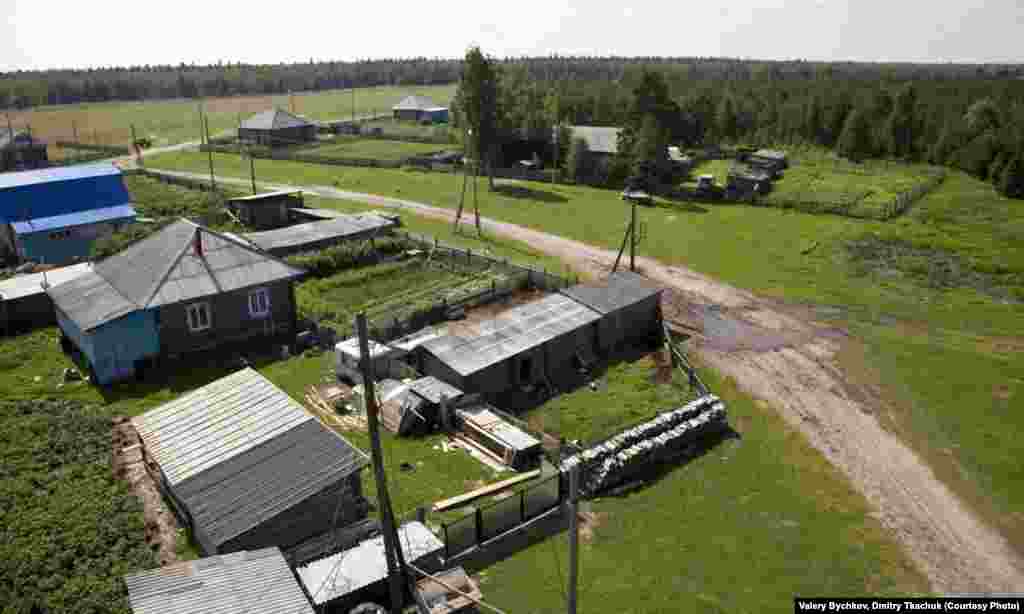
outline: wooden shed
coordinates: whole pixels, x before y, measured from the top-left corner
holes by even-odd
[[[224,206],[230,211],[244,224],[259,229],[271,229],[289,225],[291,219],[291,209],[302,208],[304,203],[302,190],[278,190],[275,191],[227,199]]]
[[[49,166],[47,147],[45,142],[35,139],[29,132],[23,131],[15,132],[3,129],[0,133],[0,172],[24,170],[43,168]]]
[[[632,344],[648,343],[660,337],[661,331],[660,297],[664,289],[641,275],[628,271],[620,271],[610,274],[603,282],[592,284],[582,284],[561,290],[563,294],[601,314],[597,336],[599,350],[607,355]]]
[[[271,146],[284,146],[316,141],[317,126],[312,122],[279,108],[273,108],[253,116],[242,122],[238,130],[238,139],[241,141]]]
[[[446,123],[449,118],[449,109],[437,104],[429,97],[418,95],[410,95],[392,107],[394,119],[435,123]]]

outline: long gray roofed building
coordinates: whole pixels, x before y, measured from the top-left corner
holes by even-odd
[[[281,256],[309,250],[318,249],[348,241],[365,239],[385,232],[397,226],[397,221],[371,214],[341,215],[328,220],[310,222],[273,230],[244,234],[244,238],[261,249],[273,255]]]
[[[255,130],[277,130],[287,128],[295,128],[313,125],[313,123],[305,119],[279,108],[273,108],[255,115],[245,120],[241,124],[241,128]]]
[[[598,326],[598,347],[605,354],[624,344],[653,338],[661,335],[660,296],[664,289],[641,275],[628,271],[619,271],[610,274],[605,280],[591,284],[581,284],[561,290],[563,294],[601,314],[601,320]]]
[[[366,512],[358,474],[368,462],[364,454],[326,427],[286,394],[254,370],[247,368],[207,385],[133,419],[134,424],[144,444],[145,456],[159,467],[161,485],[179,515],[191,524],[195,536],[208,554],[269,546],[289,547],[315,535],[330,530],[336,517],[340,526],[363,518]]]
[[[201,227],[190,221],[182,219],[94,265],[92,272],[50,289],[49,293],[56,306],[83,330],[87,331],[132,312],[286,279],[298,279],[304,275],[303,271],[221,234]],[[195,251],[199,241],[200,252]]]
[[[573,140],[578,138],[583,140],[587,143],[588,149],[591,153],[610,154],[616,154],[618,151],[618,135],[621,129],[616,127],[582,126],[570,126]]]
[[[276,547],[252,551],[246,551],[183,562],[158,569],[125,576],[130,606],[135,614],[314,614],[314,611],[281,553]]]

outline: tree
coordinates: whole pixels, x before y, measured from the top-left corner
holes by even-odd
[[[899,93],[895,99],[894,106],[886,125],[886,136],[888,152],[895,157],[908,157],[914,153],[914,143],[917,120],[916,114],[917,94],[913,84],[907,84]]]
[[[1019,199],[1024,198],[1024,158],[1019,152],[1002,170],[1002,176],[998,186],[999,191],[1005,196]]]
[[[821,101],[819,97],[815,96],[807,106],[803,129],[803,135],[805,139],[813,143],[821,143],[823,139],[825,119]]]
[[[499,88],[498,83],[498,73],[493,61],[485,56],[478,47],[472,47],[466,53],[461,80],[459,84],[456,99],[469,136],[467,144],[471,158],[485,163],[489,174],[489,188],[494,191],[493,172],[493,157],[497,141]]]
[[[649,114],[644,120],[640,130],[635,140],[632,159],[631,174],[629,181],[630,187],[653,191],[666,165],[667,158],[668,136],[667,131],[659,125],[657,118]]]
[[[717,109],[715,119],[717,136],[722,140],[734,140],[737,136],[737,116],[735,106],[731,94],[727,92],[723,96]]]
[[[1002,124],[1000,111],[994,102],[991,98],[984,98],[973,103],[969,108],[964,117],[967,127],[976,135],[991,130],[998,130]]]
[[[570,180],[579,183],[584,182],[589,175],[587,166],[589,153],[589,147],[585,139],[581,138],[573,138],[566,159],[566,170]]]
[[[841,134],[837,143],[838,153],[852,160],[860,160],[871,155],[874,148],[872,140],[872,129],[867,115],[858,109],[854,109],[847,117]]]

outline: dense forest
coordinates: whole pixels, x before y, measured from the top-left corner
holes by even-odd
[[[1024,135],[1024,66],[1012,65],[821,63],[798,61],[761,61],[720,58],[596,57],[491,58],[500,84],[496,93],[496,139],[508,141],[518,139],[548,140],[558,124],[625,126],[628,139],[640,131],[645,117],[653,117],[645,132],[658,140],[689,147],[712,143],[781,144],[800,142],[833,148],[850,158],[881,157],[923,161],[953,166],[1002,186],[1006,194],[1021,194],[1024,190],[1017,178]],[[312,91],[357,86],[457,83],[462,76],[464,60],[418,58],[351,62],[314,62],[286,65],[221,64],[209,66],[183,65],[0,73],[0,106],[19,108],[49,104]]]

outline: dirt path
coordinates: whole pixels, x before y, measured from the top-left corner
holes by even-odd
[[[880,426],[873,414],[881,408],[877,399],[846,378],[834,360],[845,332],[816,324],[810,315],[709,278],[680,266],[669,266],[644,257],[637,260],[643,273],[672,289],[665,297],[665,317],[694,331],[700,357],[723,374],[733,377],[746,392],[771,404],[835,466],[841,469],[874,508],[879,519],[896,537],[940,593],[983,592],[1012,592],[1024,586],[1024,564],[999,533],[979,521],[914,452]],[[522,242],[570,263],[575,269],[600,275],[611,269],[616,253],[572,240],[496,220],[482,219],[485,231]],[[373,206],[415,210],[420,215],[451,221],[455,212],[411,201],[346,191],[324,186],[302,186],[306,190],[324,197],[368,203]],[[464,221],[470,229],[472,217],[464,215]],[[225,178],[225,182],[245,181]]]

